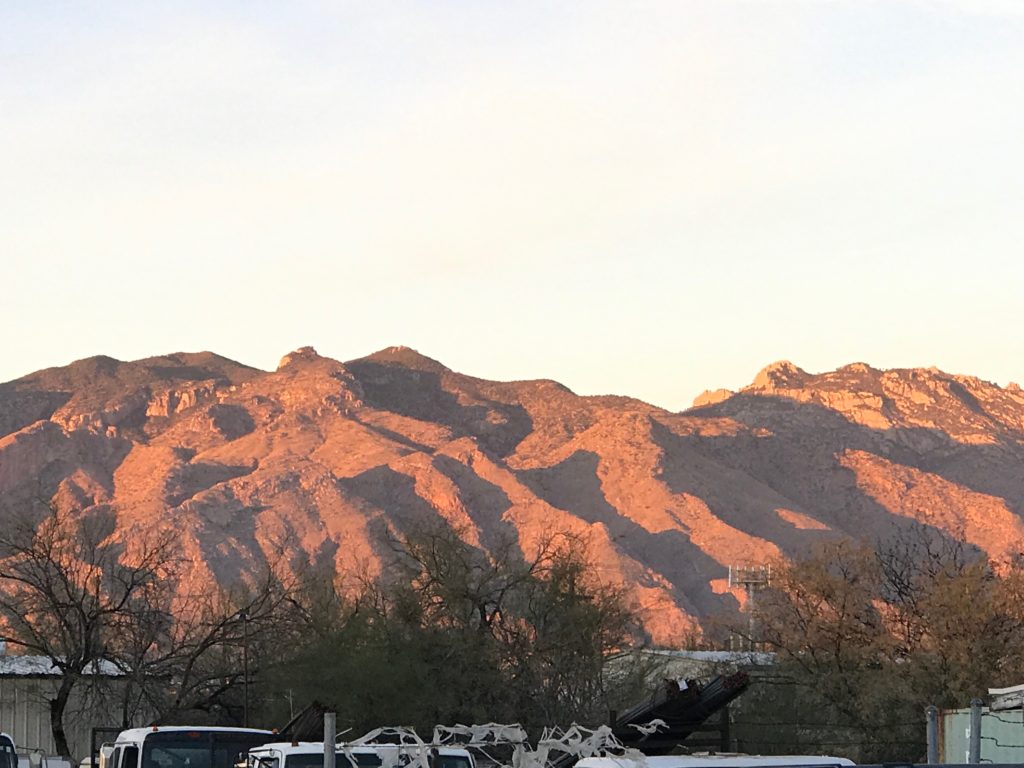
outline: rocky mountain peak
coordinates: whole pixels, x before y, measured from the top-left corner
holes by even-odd
[[[278,364],[277,369],[279,371],[297,362],[310,362],[320,360],[321,356],[317,352],[313,346],[303,346],[283,356]]]
[[[877,370],[865,363],[861,362],[856,362],[843,366],[837,370],[840,372],[846,372],[858,374],[876,374]]]
[[[788,361],[782,360],[770,364],[761,370],[755,377],[748,389],[767,390],[792,388],[798,386],[807,378],[808,374],[803,369]]]
[[[705,390],[694,399],[692,407],[696,408],[713,405],[727,400],[735,394],[735,393],[727,389],[718,389],[714,390]]]
[[[412,348],[404,346],[391,346],[374,353],[358,361],[397,366],[414,370],[437,373],[450,372],[448,368],[438,361],[423,354]]]

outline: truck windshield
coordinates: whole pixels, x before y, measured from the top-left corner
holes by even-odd
[[[180,731],[148,734],[143,746],[142,768],[231,768],[253,748],[266,743],[275,737],[271,734],[206,731]]]
[[[285,768],[323,768],[324,758],[322,753],[293,754],[285,758]],[[356,757],[358,768],[376,768],[382,764],[379,756],[372,754],[357,754]],[[354,768],[346,755],[337,751],[335,759],[337,768]]]

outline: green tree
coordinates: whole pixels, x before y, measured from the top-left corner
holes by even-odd
[[[582,541],[566,535],[552,535],[528,558],[510,541],[487,551],[467,544],[459,531],[446,527],[417,532],[391,540],[394,560],[386,570],[388,578],[366,585],[353,597],[315,600],[332,619],[311,619],[308,641],[274,673],[279,685],[289,685],[299,698],[326,698],[339,710],[339,719],[357,731],[384,722],[404,722],[428,729],[439,723],[515,720],[538,725],[603,715],[607,706],[602,678],[604,657],[631,640],[635,622],[620,593],[601,585],[592,577]]]

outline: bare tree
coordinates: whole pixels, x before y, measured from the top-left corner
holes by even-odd
[[[81,514],[52,507],[42,520],[20,519],[0,530],[0,618],[7,643],[47,658],[61,674],[60,682],[50,701],[50,725],[58,753],[70,756],[63,720],[71,693],[85,676],[102,673],[101,663],[108,658],[109,628],[120,623],[171,575],[176,565],[176,546],[171,534],[141,537],[128,548],[114,537],[114,520],[112,514],[99,511]]]
[[[870,763],[884,756],[911,760],[921,758],[919,714],[924,705],[960,706],[992,687],[1024,675],[1024,571],[1019,560],[995,563],[967,543],[922,526],[903,530],[874,546],[846,541],[830,542],[805,560],[773,565],[772,585],[757,597],[754,642],[778,654],[772,681],[778,695],[763,694],[764,708],[756,718],[770,724],[776,741],[788,726],[788,747],[807,751],[847,740],[859,759]],[[742,634],[750,624],[734,620],[733,631]]]
[[[545,536],[530,558],[524,557],[513,540],[501,541],[488,552],[466,543],[463,531],[446,525],[418,530],[390,541],[398,559],[397,581],[392,587],[409,585],[416,598],[416,608],[422,612],[421,621],[432,626],[446,626],[493,635],[499,632],[511,598],[523,586],[550,569],[560,541],[569,538],[567,534]]]
[[[517,591],[513,605],[514,614],[521,619],[504,625],[506,647],[510,649],[509,664],[514,666],[517,675],[530,680],[529,689],[537,691],[536,706],[543,722],[596,722],[610,710],[625,703],[609,693],[605,684],[606,661],[616,652],[639,645],[641,634],[639,623],[627,601],[623,588],[603,583],[595,577],[586,542],[578,537],[555,538],[553,548],[542,568]]]
[[[277,576],[270,567],[252,583],[228,589],[213,585],[201,593],[181,594],[180,583],[166,586],[150,600],[119,617],[107,657],[120,669],[126,684],[120,688],[122,717],[126,727],[140,715],[147,721],[174,722],[186,717],[247,722],[256,707],[250,705],[250,694],[268,659],[273,659],[280,648],[287,645],[304,619],[290,584]]]

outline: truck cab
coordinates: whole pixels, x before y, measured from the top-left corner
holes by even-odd
[[[113,743],[105,745],[100,754],[100,768],[233,768],[253,748],[277,738],[272,731],[256,729],[201,726],[154,726],[149,728],[138,728],[122,731]]]

